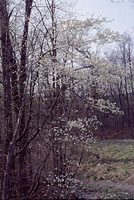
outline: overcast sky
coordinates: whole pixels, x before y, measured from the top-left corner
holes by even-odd
[[[111,30],[112,29],[118,31],[119,31],[122,33],[128,31],[126,32],[132,33],[132,30],[134,33],[134,2],[133,4],[128,1],[130,0],[125,0],[125,2],[123,3],[113,3],[109,0],[77,0],[76,6],[75,9],[79,15],[80,18],[82,19],[90,17],[93,13],[95,18],[96,17],[102,15],[100,16],[107,17],[109,21],[110,20],[114,19],[114,21],[110,23]]]

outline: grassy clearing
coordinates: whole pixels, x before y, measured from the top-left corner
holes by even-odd
[[[83,174],[84,177],[81,177],[85,179],[96,180],[110,180],[114,182],[121,182],[129,184],[134,184],[134,140],[106,140],[104,141],[99,141],[91,146],[90,152],[87,153],[86,158],[80,171],[80,174]]]
[[[123,200],[122,199],[126,200],[124,199],[132,199],[132,196],[128,193],[127,192],[120,189],[118,189],[114,187],[109,186],[105,186],[101,188],[99,188],[100,192],[96,193],[95,197],[93,198],[96,199],[110,199],[114,200],[115,198],[115,200],[119,199]]]

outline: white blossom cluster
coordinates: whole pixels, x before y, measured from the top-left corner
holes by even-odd
[[[120,108],[116,106],[116,103],[113,103],[108,100],[100,99],[98,100],[97,101],[96,105],[97,107],[99,111],[100,109],[100,112],[109,113],[111,112],[112,114],[117,115],[119,114],[120,115],[124,114],[123,111],[120,111]]]
[[[99,125],[101,125],[102,124],[98,121],[96,116],[95,115],[89,118],[79,118],[75,120],[65,121],[64,119],[64,123],[63,125],[63,121],[60,120],[55,123],[55,125],[53,125],[52,129],[49,128],[50,133],[49,135],[50,139],[53,132],[54,135],[54,140],[60,142],[64,143],[65,142],[71,142],[75,145],[82,144],[89,145],[93,142],[95,141],[95,137],[93,136],[93,132],[97,130]],[[48,135],[46,136],[48,137]],[[48,138],[46,139],[48,140]]]
[[[70,173],[70,177],[68,173],[67,177],[66,175],[59,178],[58,176],[53,177],[55,178],[50,178],[46,180],[47,182],[48,191],[50,186],[51,187],[52,185],[52,187],[56,185],[55,190],[55,192],[59,193],[58,192],[60,189],[60,194],[57,195],[59,195],[58,197],[62,199],[70,199],[70,196],[72,200],[72,198],[71,194],[77,193],[75,192],[77,191],[79,187],[83,187],[83,183],[77,180],[78,179],[71,178],[71,174]],[[43,183],[46,184],[46,182]],[[44,197],[46,196],[45,194]]]
[[[116,103],[111,102],[110,100],[100,99],[95,99],[91,97],[89,97],[89,103],[92,108],[92,109],[97,110],[104,113],[109,113],[109,114],[111,113],[115,115],[122,115],[124,114],[123,111],[121,111],[119,107],[116,106]]]

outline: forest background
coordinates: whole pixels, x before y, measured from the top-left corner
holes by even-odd
[[[39,199],[50,198],[57,187],[57,198],[69,198],[73,191],[72,181],[76,175],[81,165],[84,153],[90,149],[90,145],[98,139],[117,138],[133,138],[134,104],[134,50],[133,39],[131,35],[127,33],[121,34],[108,28],[109,21],[104,17],[93,18],[93,16],[84,20],[77,19],[72,11],[72,4],[59,0],[42,0],[38,1],[30,0],[21,1],[1,0],[0,5],[0,104],[1,111],[0,120],[0,147],[1,155],[0,174],[1,178],[0,187],[0,194],[3,200],[14,199]],[[43,187],[43,194],[39,191]]]

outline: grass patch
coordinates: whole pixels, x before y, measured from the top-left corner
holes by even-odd
[[[86,153],[85,160],[82,167],[80,174],[82,174],[84,179],[97,180],[110,180],[116,182],[123,182],[129,184],[134,184],[134,140],[107,140],[103,141],[99,141],[96,143],[91,145],[90,152]]]

